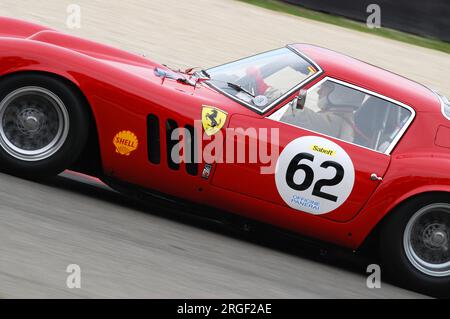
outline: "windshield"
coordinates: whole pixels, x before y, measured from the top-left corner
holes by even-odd
[[[209,83],[223,93],[246,104],[248,106],[259,111],[265,111],[275,102],[287,94],[291,93],[305,80],[319,71],[316,67],[300,55],[287,48],[283,48],[263,53],[237,61],[209,69],[205,73],[209,78]]]

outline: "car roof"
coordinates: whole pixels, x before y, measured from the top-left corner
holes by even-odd
[[[441,106],[438,97],[432,90],[421,84],[394,73],[338,52],[314,45],[306,44],[293,44],[288,46],[290,46],[304,54],[322,68],[326,76],[338,79],[361,87],[396,100],[412,107],[419,112],[441,112]]]

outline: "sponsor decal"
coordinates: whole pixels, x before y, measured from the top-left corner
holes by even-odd
[[[309,72],[310,73],[307,75],[311,75],[316,73],[317,71],[314,67],[310,66],[307,67],[307,68]]]
[[[220,131],[223,126],[224,126],[227,116],[226,112],[214,107],[204,105],[202,109],[202,125],[205,132],[209,136],[213,135]]]
[[[332,156],[336,156],[336,151],[332,150],[333,149],[328,149],[324,147],[322,147],[318,145],[312,145],[311,148],[313,151],[322,153],[326,155]]]
[[[116,149],[116,153],[121,154],[119,155],[129,156],[131,152],[135,151],[138,147],[138,139],[136,135],[132,132],[127,130],[125,130],[118,133],[114,136],[113,143],[115,145]]]
[[[202,174],[202,178],[207,179],[208,179],[211,173],[212,165],[210,164],[205,164]]]
[[[296,210],[316,215],[326,214],[340,207],[347,199],[353,190],[355,179],[355,170],[352,160],[343,148],[328,139],[316,136],[305,136],[293,140],[282,151],[276,165],[275,172],[275,181],[278,192],[287,205]]]
[[[305,198],[301,196],[297,195],[293,195],[291,199],[291,204],[296,205],[298,206],[300,210],[306,207],[315,211],[320,211],[320,202]]]

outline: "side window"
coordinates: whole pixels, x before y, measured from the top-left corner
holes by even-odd
[[[411,117],[411,111],[403,107],[362,91],[328,80],[300,95],[300,102],[295,105],[291,103],[288,107],[280,110],[276,117],[279,121],[290,124],[309,130],[336,138],[381,152],[385,152]]]

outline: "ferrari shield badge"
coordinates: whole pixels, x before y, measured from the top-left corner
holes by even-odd
[[[118,153],[121,155],[129,156],[131,152],[136,150],[138,146],[138,140],[135,134],[130,131],[121,131],[114,136],[113,143],[116,148],[116,153]]]
[[[209,136],[216,134],[224,126],[227,117],[227,113],[221,110],[211,106],[204,105],[202,109],[202,124],[206,134]]]

